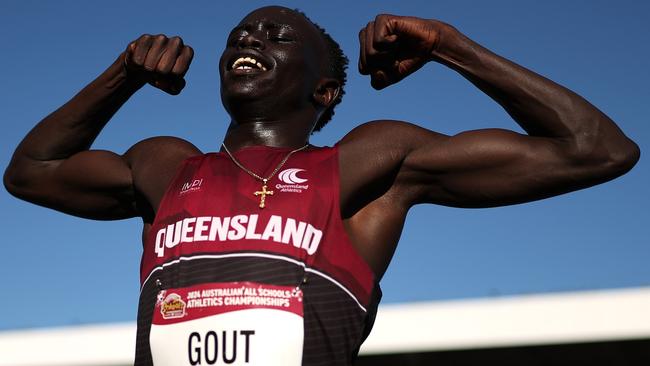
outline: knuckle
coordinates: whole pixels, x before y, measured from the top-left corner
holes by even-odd
[[[173,64],[167,63],[163,65],[158,65],[158,67],[157,71],[160,75],[164,75],[166,77],[171,76],[169,75],[174,76],[173,72]]]
[[[166,37],[162,35],[158,35],[151,39],[151,45],[156,47],[158,48],[162,48],[166,43],[167,45],[167,37]]]
[[[149,72],[151,72],[155,71],[156,67],[155,63],[154,65],[150,60],[145,60],[145,61],[142,66],[143,69]]]
[[[151,35],[146,34],[141,36],[133,43],[135,44],[135,48],[142,47],[149,47],[152,42],[152,38],[153,39]]]
[[[167,78],[169,74],[169,71],[164,69],[159,65],[152,70],[150,71],[153,73],[158,77],[164,78]]]
[[[173,65],[173,68],[168,72],[172,75],[176,77],[182,77],[187,71],[189,67],[189,64],[185,62],[180,62]]]
[[[140,53],[136,52],[131,55],[131,59],[129,60],[133,61],[133,64],[138,65],[142,65],[144,58]]]

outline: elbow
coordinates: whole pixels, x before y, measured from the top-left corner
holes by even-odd
[[[13,195],[13,191],[15,190],[15,182],[14,184],[15,179],[13,173],[12,175],[12,170],[11,163],[6,169],[3,176],[3,184],[6,190]]]
[[[31,167],[25,166],[25,164],[14,158],[6,169],[3,176],[3,184],[7,192],[17,198],[29,201],[29,196],[37,177],[34,171]]]
[[[579,148],[571,148],[567,157],[570,165],[587,181],[591,185],[603,183],[621,176],[630,171],[636,164],[640,158],[640,150],[637,144],[631,140],[623,136],[622,138],[608,143],[581,144]]]
[[[616,166],[621,175],[626,173],[632,169],[636,165],[640,158],[641,153],[638,145],[633,141],[628,139],[625,148],[618,152],[612,157],[613,165]]]
[[[636,165],[640,158],[640,149],[637,144],[627,138],[626,142],[615,148],[610,149],[604,159],[599,159],[601,162],[602,175],[606,176],[607,180],[616,178],[625,174],[628,172]]]
[[[16,197],[20,197],[20,189],[21,185],[18,178],[15,172],[15,168],[10,164],[6,169],[3,176],[3,184],[7,192]]]

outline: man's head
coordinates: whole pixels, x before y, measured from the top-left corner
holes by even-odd
[[[327,123],[333,114],[333,109],[341,100],[346,77],[347,59],[336,42],[320,27],[309,20],[303,13],[286,8],[273,6],[257,9],[246,16],[231,32],[220,61],[221,93],[224,106],[233,117],[242,113],[256,113],[269,117],[281,119],[278,115],[300,109],[311,109],[320,116],[315,122],[314,131],[318,130]]]

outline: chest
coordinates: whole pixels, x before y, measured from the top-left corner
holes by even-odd
[[[242,213],[258,215],[264,217],[271,215],[279,215],[301,219],[320,220],[323,215],[332,215],[332,210],[338,207],[338,172],[332,159],[318,159],[309,155],[297,156],[290,160],[284,162],[285,154],[241,154],[235,163],[225,154],[206,154],[205,156],[188,159],[178,169],[174,177],[170,179],[164,194],[157,205],[156,220],[164,221],[166,217],[186,213],[197,215],[225,217]]]
[[[174,278],[193,278],[194,271],[186,263],[200,263],[205,259],[230,263],[236,258],[270,258],[295,265],[299,274],[311,269],[322,271],[364,294],[364,299],[370,292],[374,277],[371,270],[351,242],[340,215],[338,174],[336,155],[332,150],[296,156],[274,174],[269,175],[266,182],[261,182],[222,154],[208,154],[186,160],[170,183],[160,203],[153,222],[148,225],[141,267],[141,281],[146,283],[153,273],[171,273]],[[260,176],[266,177],[263,166],[275,166],[284,154],[245,154],[238,157],[244,165],[260,170]],[[263,161],[256,163],[255,157]]]

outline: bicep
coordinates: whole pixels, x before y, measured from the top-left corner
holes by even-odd
[[[77,216],[95,219],[118,219],[132,217],[137,215],[135,207],[135,196],[131,171],[129,165],[124,157],[109,151],[92,150],[77,153],[65,159],[49,161],[25,161],[20,164],[20,173],[13,183],[12,193],[21,198],[36,204]]]
[[[597,183],[591,180],[589,165],[572,158],[571,150],[561,140],[523,135],[512,131],[496,129],[469,131],[453,136],[445,136],[425,130],[421,131],[414,149],[405,158],[401,171],[401,180],[414,188],[413,203],[434,203],[458,207],[490,207],[527,202],[552,196],[583,188]]]

